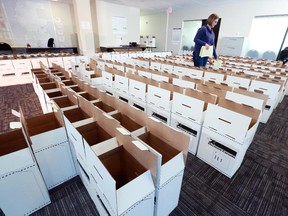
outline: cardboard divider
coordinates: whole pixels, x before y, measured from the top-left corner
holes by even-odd
[[[120,112],[119,112],[117,113],[116,113],[112,115],[111,116],[120,122],[121,126],[122,126],[130,132],[132,132],[141,128],[142,126],[129,117],[129,115],[126,115]]]
[[[127,151],[122,147],[124,146],[120,146],[110,151],[99,156],[99,158],[111,175],[116,182],[116,189],[120,188],[140,175],[146,171],[146,169]]]
[[[171,92],[172,95],[174,93],[172,92],[177,92],[183,94],[184,92],[184,88],[181,87],[170,83],[164,82],[160,82],[159,85],[160,88],[165,89]]]
[[[123,114],[127,115],[127,116],[138,124],[145,127],[147,119],[148,118],[146,113],[141,110],[126,104],[125,102],[119,101],[118,104],[118,111]]]
[[[205,82],[205,85],[212,87],[214,87],[218,89],[219,89],[226,91],[232,91],[233,88],[232,87],[227,85],[226,83],[222,83],[218,84],[214,82],[209,80],[210,81]]]
[[[86,100],[91,101],[99,99],[100,98],[95,97],[87,92],[83,92],[85,93],[81,93],[77,96],[80,96],[86,99]]]
[[[218,100],[220,98],[225,98],[226,94],[227,91],[216,87],[211,87],[204,84],[198,84],[196,88],[197,90],[207,93],[215,95],[216,95],[218,96]]]
[[[96,98],[100,98],[100,91],[96,88],[90,85],[87,85],[85,89],[85,91],[91,95],[91,96]]]
[[[103,103],[104,104],[105,104],[111,107],[115,110],[117,109],[117,99],[114,97],[110,95],[105,92],[101,91],[99,91],[99,97]]]
[[[218,99],[217,95],[215,95],[208,93],[195,90],[191,89],[186,89],[185,91],[185,95],[201,100],[205,102],[204,109],[205,111],[207,108],[208,103],[215,104],[217,103],[217,99]]]
[[[77,108],[64,111],[63,112],[63,113],[68,120],[72,123],[86,119],[90,118],[92,116],[90,116],[79,107]]]
[[[255,97],[256,98],[260,99],[264,101],[264,105],[266,104],[269,98],[269,96],[259,92],[254,92],[248,91],[244,89],[239,88],[235,88],[234,87],[233,92],[246,95],[247,96]]]
[[[41,86],[43,90],[56,89],[57,87],[56,83],[52,82],[48,83],[43,83],[39,85]]]
[[[205,82],[201,79],[195,79],[188,76],[183,76],[182,79],[187,81],[192,82],[196,84],[202,84]]]
[[[90,146],[100,143],[109,139],[113,137],[106,131],[96,122],[92,122],[76,128]]]
[[[55,104],[60,108],[65,108],[71,106],[78,105],[78,103],[77,99],[73,101],[69,99],[69,98],[67,95],[62,97],[52,99]]]
[[[9,154],[13,152],[27,148],[28,146],[27,144],[24,136],[21,129],[17,129],[12,131],[11,131],[1,134],[0,135],[0,157],[4,155]]]
[[[47,83],[51,82],[51,78],[50,80],[46,75],[46,77],[40,78],[37,79],[39,83]]]

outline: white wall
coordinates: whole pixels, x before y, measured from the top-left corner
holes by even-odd
[[[101,1],[96,1],[97,18],[98,22],[99,40],[100,46],[113,46],[126,45],[130,42],[135,42],[139,43],[140,37],[140,9],[132,7],[130,7],[114,4],[109,3]],[[126,18],[127,22],[127,34],[113,34],[112,25],[112,17],[119,17]]]
[[[140,35],[144,37],[144,38],[147,36],[155,36],[156,38],[156,49],[153,49],[153,51],[164,51],[165,47],[165,43],[166,25],[166,11],[165,13],[161,13],[152,15],[141,16],[140,19]]]
[[[76,36],[75,31],[73,7],[72,4],[66,3],[44,1],[32,0],[23,0],[19,1],[15,0],[0,0],[0,22],[1,26],[0,33],[0,40],[14,46],[26,46],[26,42],[30,44],[34,47],[47,47],[47,42],[50,37],[54,37],[56,46],[61,47],[77,46]]]
[[[273,0],[275,1],[267,0],[249,0],[245,1],[241,1],[232,3],[228,3],[224,5],[196,6],[190,8],[179,10],[173,10],[169,17],[168,45],[168,51],[172,51],[176,54],[180,49],[180,44],[174,45],[172,43],[172,28],[182,28],[182,21],[185,20],[203,19],[208,17],[212,13],[216,13],[222,18],[221,23],[220,31],[218,40],[220,40],[218,44],[221,45],[221,38],[231,36],[243,36],[247,37],[249,36],[254,16],[266,15],[287,14],[288,12],[288,0]],[[156,31],[150,33],[157,35],[162,33],[165,29],[166,21],[163,21],[161,24],[156,20],[150,20],[151,25],[151,29]],[[141,33],[144,27],[141,21]],[[158,17],[155,14],[155,19]]]

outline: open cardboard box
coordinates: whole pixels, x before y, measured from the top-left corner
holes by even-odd
[[[96,190],[99,194],[99,197],[102,201],[110,215],[150,215],[154,215],[154,198],[155,190],[154,181],[156,181],[157,164],[160,160],[159,156],[152,151],[142,143],[137,143],[129,134],[123,135],[120,131],[123,130],[119,128],[119,130],[116,134],[117,145],[109,148],[104,147],[105,151],[99,147],[96,150],[93,145],[87,153],[90,161],[89,165],[91,173],[92,181],[96,182]],[[100,143],[95,146],[108,145],[104,143]]]
[[[51,203],[50,202],[48,191],[35,160],[29,148],[21,129],[17,129],[6,133],[0,134],[0,184],[1,192],[0,197],[1,209],[4,215],[28,215]],[[29,199],[27,199],[27,194],[29,194]]]
[[[27,139],[30,143],[42,173],[47,186],[49,189],[54,187],[75,176],[76,174],[74,165],[71,154],[63,119],[61,111],[57,111],[29,118],[25,118],[21,110],[21,120]],[[51,161],[51,157],[53,160]]]
[[[33,157],[32,157],[28,148],[28,145],[23,134],[21,129],[17,129],[12,131],[0,134],[0,160],[2,165],[0,169],[0,176],[6,173],[22,167],[28,165],[32,163],[34,163]],[[19,157],[16,159],[17,155]],[[13,163],[10,162],[13,161]]]
[[[129,79],[129,95],[134,98],[141,101],[146,102],[147,85],[147,84],[140,81],[135,80],[133,79]]]
[[[138,126],[142,127],[146,125],[147,117],[146,113],[142,110],[134,106],[121,101],[119,101],[118,104],[118,112],[119,112],[123,115],[125,115],[134,122],[135,122],[138,128]],[[141,129],[134,130],[133,135],[134,135],[141,131],[144,128],[139,128]],[[135,124],[133,122],[132,125],[134,125]],[[133,126],[133,127],[134,128],[136,126]],[[132,132],[132,130],[129,131]]]
[[[78,97],[82,97],[91,102],[95,102],[100,99],[98,98],[100,97],[96,97],[91,94],[90,94],[87,92],[82,92],[84,93],[79,93]]]
[[[52,104],[53,102],[56,106],[56,109],[61,109],[65,110],[65,108],[74,108],[78,106],[78,102],[77,98],[73,97],[74,99],[71,100],[67,95],[65,96],[52,99]]]
[[[155,215],[169,215],[178,204],[181,187],[184,171],[185,166],[185,162],[187,158],[188,151],[189,137],[183,133],[172,128],[164,124],[152,117],[147,120],[146,126],[147,130],[144,134],[138,136],[139,140],[140,140],[148,145],[160,154],[162,155],[161,165],[158,170],[156,181],[156,194]]]
[[[57,89],[58,87],[55,82],[50,82],[48,83],[40,83],[41,88],[44,90]]]

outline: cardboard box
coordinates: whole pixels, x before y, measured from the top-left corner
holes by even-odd
[[[147,106],[151,106],[150,105],[157,107],[166,111],[170,113],[171,107],[171,103],[172,95],[170,91],[157,87],[150,85],[148,85],[147,100]]]
[[[281,87],[281,85],[277,84],[260,81],[256,80],[252,80],[249,89],[249,91],[254,91],[256,90],[261,91],[265,94],[269,96],[269,98],[265,106],[260,122],[265,123],[267,122],[273,111],[273,110],[277,105],[279,96],[279,92]]]
[[[98,148],[96,150],[93,145],[87,155],[90,160],[91,181],[95,183],[98,194],[110,215],[154,215],[154,199],[155,189],[153,179],[151,172],[156,173],[158,159],[156,155],[151,152],[146,150],[145,146],[142,144],[136,146],[130,136],[122,141],[117,134],[118,146],[109,149],[99,154],[100,146],[106,143],[102,143],[97,144]]]
[[[130,79],[129,80],[129,94],[131,97],[146,103],[146,96],[147,88],[147,84],[136,80]]]
[[[0,184],[1,190],[0,197],[1,209],[5,215],[28,215],[51,203],[48,191],[45,184],[35,160],[28,146],[21,130],[21,128],[13,131],[1,134],[0,137],[0,161],[1,165],[0,172]]]
[[[188,149],[189,137],[184,134],[169,127],[153,118],[149,118],[146,125],[148,131],[137,138],[148,145],[162,156],[162,160],[158,166],[158,169],[156,181],[156,190],[155,215],[168,215],[176,208],[178,204],[181,187],[187,154]]]
[[[161,69],[161,63],[160,62],[152,61],[151,62],[150,69],[156,70],[160,71]]]
[[[198,157],[218,170],[222,173],[231,178],[241,165],[247,149],[251,143],[256,132],[259,121],[260,111],[249,106],[238,104],[225,99],[220,99],[218,106],[217,105],[209,104],[206,112],[199,144],[197,156]]]
[[[67,136],[61,112],[54,112],[34,117],[25,118],[22,113],[21,120],[24,128],[29,141],[46,184],[49,189],[53,188],[74,177],[76,173],[73,161],[70,150],[69,142]]]
[[[119,75],[115,75],[114,87],[118,93],[118,91],[125,93],[126,94],[128,94],[129,88],[129,79],[127,77]]]

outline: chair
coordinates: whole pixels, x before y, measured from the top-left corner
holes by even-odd
[[[263,59],[272,60],[276,60],[276,55],[273,51],[267,50],[269,51],[265,51],[262,56]]]
[[[253,50],[249,50],[247,53],[247,57],[256,58],[256,60],[259,56],[259,54],[257,50],[251,49]]]
[[[183,52],[184,51],[189,51],[189,47],[185,45],[182,47]]]
[[[277,60],[279,60],[283,62],[283,65],[287,63],[288,61],[288,47],[285,48],[285,49],[281,51],[279,55]]]
[[[54,47],[55,46],[54,39],[55,38],[49,38],[48,40],[47,47]]]
[[[13,54],[13,51],[10,45],[4,42],[0,42],[0,54]]]

